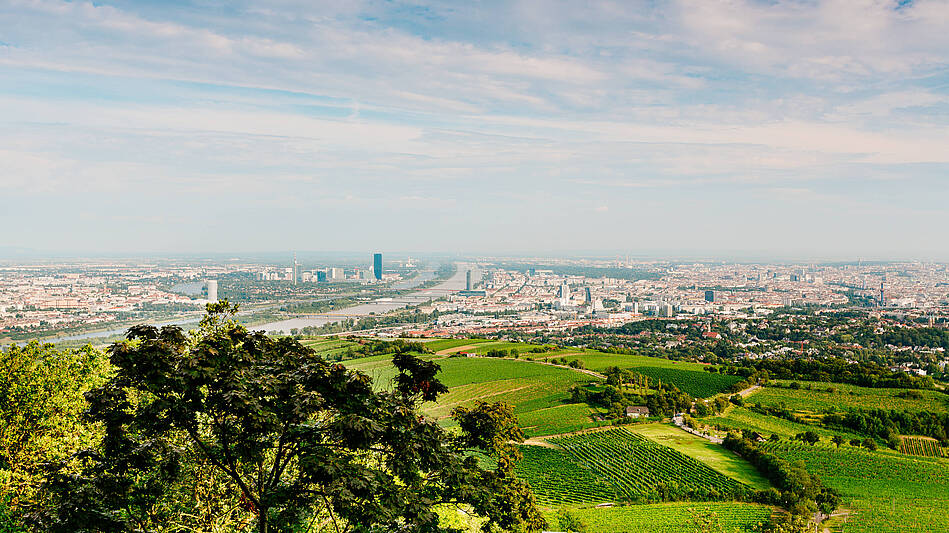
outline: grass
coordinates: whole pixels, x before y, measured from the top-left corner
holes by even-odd
[[[601,508],[576,509],[569,511],[588,527],[588,533],[688,533],[708,531],[736,533],[760,531],[763,524],[767,523],[773,511],[770,507],[749,503],[715,502],[698,503],[692,502],[667,503]],[[547,517],[551,528],[556,530],[559,525],[555,513],[550,513]]]
[[[784,438],[789,438],[806,431],[814,431],[823,438],[828,440],[835,435],[841,435],[848,440],[856,438],[865,438],[854,433],[843,430],[835,430],[823,428],[819,426],[799,423],[768,415],[757,413],[743,407],[734,406],[719,415],[703,418],[701,422],[709,425],[732,429],[757,431],[765,436],[776,434]]]
[[[757,403],[770,407],[784,406],[793,411],[817,413],[824,412],[839,412],[851,409],[874,409],[920,411],[945,411],[949,405],[949,397],[942,393],[934,391],[917,391],[922,395],[922,399],[903,398],[898,395],[907,392],[903,389],[870,388],[835,383],[801,382],[802,387],[809,385],[811,390],[770,387],[764,387],[756,391],[746,398],[746,402]],[[792,382],[780,381],[785,386]],[[835,392],[828,392],[827,388],[832,388]]]
[[[486,339],[435,339],[437,340],[424,341],[427,347],[436,352],[443,350],[482,343],[491,342]]]
[[[502,401],[512,405],[527,436],[549,435],[569,432],[597,425],[591,418],[591,408],[585,404],[566,404],[569,388],[596,378],[573,370],[509,359],[425,356],[441,365],[439,378],[450,390],[436,402],[423,405],[422,409],[426,415],[439,420],[446,419],[454,407],[472,405],[477,399],[491,402]],[[395,373],[389,355],[356,359],[343,362],[347,367],[365,372],[372,377],[377,387],[388,388]]]
[[[769,482],[759,474],[752,465],[726,450],[721,446],[682,430],[671,424],[655,423],[651,424],[628,426],[630,430],[651,440],[680,452],[701,462],[720,473],[737,480],[756,489],[762,490],[770,487]]]
[[[949,461],[900,455],[890,452],[871,452],[844,445],[839,450],[829,447],[813,447],[793,442],[763,443],[764,448],[789,461],[802,460],[808,471],[817,474],[824,484],[840,491],[843,497],[842,507],[853,510],[855,514],[847,520],[844,530],[849,533],[904,531],[949,531]]]

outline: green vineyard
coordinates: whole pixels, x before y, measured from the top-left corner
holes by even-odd
[[[706,465],[677,451],[622,428],[552,439],[562,450],[524,446],[525,457],[518,467],[518,473],[531,484],[541,502],[590,503],[615,500],[619,501],[644,502],[678,500],[722,500],[743,499],[750,491],[749,487],[712,469]]]
[[[945,451],[937,440],[924,437],[914,437],[902,436],[899,451],[903,454],[927,457],[946,457]]]
[[[517,474],[523,479],[528,480],[538,500],[542,505],[557,506],[567,504],[581,504],[611,502],[616,499],[615,489],[609,483],[599,479],[594,472],[580,465],[574,456],[562,450],[536,446],[522,446],[524,459],[517,464]]]

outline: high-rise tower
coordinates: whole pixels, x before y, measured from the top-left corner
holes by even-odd
[[[218,284],[217,280],[207,280],[207,297],[208,301],[213,302],[218,302]]]
[[[381,281],[383,272],[383,264],[382,253],[375,253],[373,256],[373,275],[377,281]]]

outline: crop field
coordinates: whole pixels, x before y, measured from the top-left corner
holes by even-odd
[[[521,478],[528,480],[540,504],[547,507],[583,504],[593,504],[616,501],[615,488],[609,483],[598,478],[591,470],[580,465],[573,455],[563,450],[539,446],[520,446],[524,459],[517,464],[516,471]]]
[[[518,414],[519,424],[527,437],[562,434],[588,428],[596,427],[609,424],[609,421],[594,421],[592,417],[598,410],[585,404],[565,404],[557,406]]]
[[[949,460],[906,456],[887,451],[870,452],[845,445],[838,450],[831,447],[813,447],[800,443],[784,441],[777,443],[763,443],[762,447],[789,461],[802,460],[809,471],[818,475],[824,484],[840,491],[843,498],[842,507],[853,510],[854,514],[848,519],[844,528],[845,532],[949,531]]]
[[[940,445],[939,441],[928,437],[912,436],[902,436],[899,451],[904,454],[926,457],[946,457],[945,451]]]
[[[672,383],[681,390],[696,398],[704,398],[725,392],[733,385],[742,379],[737,376],[667,367],[639,366],[630,369],[649,377],[653,380],[658,380],[664,383]]]
[[[629,430],[699,461],[720,473],[760,490],[769,488],[770,484],[752,465],[722,447],[707,440],[689,433],[671,424],[657,423],[627,426]]]
[[[591,416],[591,408],[585,404],[567,405],[569,387],[596,379],[590,375],[563,368],[507,359],[426,356],[442,366],[438,378],[450,389],[435,402],[423,405],[423,413],[436,419],[445,419],[454,407],[473,404],[475,400],[501,401],[514,405],[514,411],[528,436],[559,434],[595,426]],[[372,377],[377,387],[388,388],[395,373],[389,354],[345,361],[347,367],[365,372]]]
[[[425,341],[425,346],[436,352],[462,346],[472,345],[490,342],[492,341],[485,339],[436,339],[438,340]]]
[[[719,415],[703,418],[701,422],[712,426],[716,425],[731,429],[757,431],[766,436],[776,434],[783,438],[789,438],[806,431],[814,431],[823,439],[828,440],[835,435],[840,435],[849,440],[855,438],[865,438],[849,431],[827,429],[816,425],[802,424],[769,415],[756,413],[743,407],[734,406]]]
[[[801,386],[810,385],[811,390],[770,387],[764,387],[756,391],[746,398],[746,402],[757,403],[770,407],[783,405],[790,410],[813,412],[836,412],[845,411],[851,408],[860,409],[875,409],[919,411],[945,411],[949,405],[949,396],[935,391],[917,391],[922,395],[922,399],[904,398],[898,395],[907,392],[903,389],[870,388],[834,383],[808,382],[800,382]],[[835,392],[828,392],[827,388],[832,388]],[[786,385],[791,382],[780,382]]]
[[[761,531],[763,525],[767,523],[774,510],[769,507],[750,503],[712,502],[699,503],[691,502],[673,502],[669,503],[622,506],[607,508],[588,508],[571,510],[572,514],[586,524],[590,533],[690,533],[707,531],[737,533]],[[552,527],[560,525],[556,521],[556,517],[553,513],[547,518]]]
[[[667,493],[699,500],[714,500],[733,497],[748,489],[745,485],[712,469],[699,461],[623,428],[618,428],[549,440],[575,456],[579,462],[613,484],[621,498],[636,501],[661,500]]]

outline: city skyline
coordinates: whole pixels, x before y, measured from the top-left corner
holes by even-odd
[[[460,254],[568,254],[601,252],[840,259],[949,259],[935,229],[949,224],[948,195],[949,35],[943,30],[949,7],[945,2],[896,0],[865,2],[677,2],[562,4],[553,9],[545,3],[357,2],[313,6],[305,3],[98,2],[9,2],[0,7],[0,193],[8,200],[0,214],[0,248],[76,254],[242,253],[291,249],[364,250],[384,242],[387,249]]]

